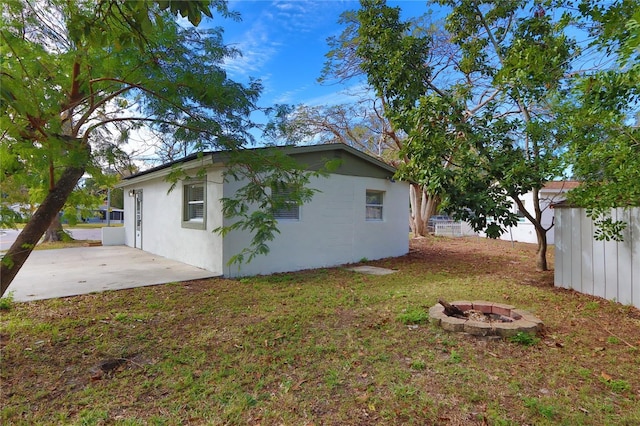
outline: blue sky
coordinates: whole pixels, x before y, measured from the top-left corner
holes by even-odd
[[[260,79],[265,87],[260,102],[260,106],[268,106],[276,103],[318,105],[341,103],[346,98],[342,93],[347,87],[336,85],[320,85],[317,81],[323,67],[329,47],[326,40],[331,36],[338,36],[343,28],[338,23],[339,15],[346,10],[355,10],[359,8],[359,1],[328,0],[312,1],[308,0],[270,1],[230,0],[229,8],[240,13],[243,21],[237,22],[216,17],[213,24],[224,27],[224,42],[240,50],[243,56],[227,62],[228,75],[236,81],[245,82],[250,77]],[[391,6],[399,5],[410,16],[418,16],[427,10],[426,1],[388,1]]]

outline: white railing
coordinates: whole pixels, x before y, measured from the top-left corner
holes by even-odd
[[[458,237],[463,235],[462,230],[462,223],[454,221],[436,221],[435,224],[435,235],[440,236],[445,236]]]

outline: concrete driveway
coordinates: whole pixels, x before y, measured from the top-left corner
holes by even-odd
[[[71,296],[109,290],[114,290],[213,277],[212,272],[126,246],[99,246],[33,251],[6,292],[12,292],[15,301],[26,301]]]

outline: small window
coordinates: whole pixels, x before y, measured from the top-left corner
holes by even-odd
[[[205,182],[188,182],[183,187],[183,227],[199,229],[205,229],[206,225],[205,221],[206,217],[206,186]]]
[[[366,190],[366,221],[379,221],[383,220],[383,198],[384,192],[378,191],[374,191]]]
[[[275,218],[279,220],[300,220],[300,207],[297,202],[291,199],[292,188],[290,188],[279,186],[274,186],[272,189],[272,196],[274,200],[283,203],[280,208],[274,209],[273,213]]]

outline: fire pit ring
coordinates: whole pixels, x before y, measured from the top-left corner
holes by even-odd
[[[448,316],[445,312],[445,307],[439,303],[429,309],[429,316],[434,323],[440,326],[445,330],[455,332],[462,332],[477,336],[493,336],[508,337],[513,336],[520,332],[533,333],[540,331],[543,325],[542,321],[527,311],[515,308],[514,306],[484,301],[455,301],[450,304],[464,312],[475,311],[494,318],[503,318],[499,321],[495,320],[479,321],[472,318],[462,318],[454,316]]]

